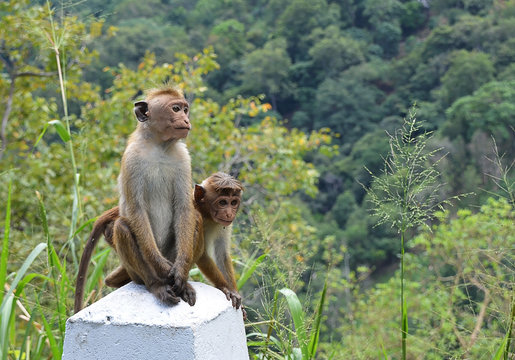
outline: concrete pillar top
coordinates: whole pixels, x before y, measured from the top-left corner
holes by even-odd
[[[242,313],[240,309],[236,310],[221,291],[203,283],[190,282],[196,291],[196,304],[191,306],[181,300],[177,305],[165,305],[155,298],[144,286],[131,283],[115,291],[69,318],[67,322],[62,360],[86,360],[101,359],[118,360],[160,359],[189,360],[209,360],[226,359],[249,360]]]
[[[221,313],[228,310],[236,311],[221,291],[211,286],[197,282],[190,282],[196,290],[196,303],[193,307],[181,300],[177,305],[168,306],[162,303],[143,286],[132,282],[113,292],[69,318],[68,322],[82,321],[94,323],[103,323],[115,325],[125,325],[129,324],[158,326],[178,328],[195,327],[207,320],[215,318]]]

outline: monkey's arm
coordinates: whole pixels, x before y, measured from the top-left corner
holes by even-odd
[[[174,291],[179,294],[182,294],[185,290],[189,290],[191,292],[192,289],[187,289],[188,286],[187,281],[189,275],[189,271],[194,263],[194,255],[196,223],[197,214],[193,206],[191,197],[186,196],[185,195],[182,206],[176,206],[177,214],[177,219],[174,223],[174,229],[176,236],[176,256],[173,260],[172,277],[174,284]]]
[[[228,253],[223,256],[222,264],[219,264],[219,266],[222,270],[222,272],[224,276],[230,287],[229,288],[234,291],[237,291],[237,286],[231,257]]]
[[[220,289],[226,296],[227,300],[233,301],[232,302],[233,307],[238,308],[241,306],[241,297],[236,289],[236,283],[232,284],[228,283],[224,276],[218,267],[213,259],[211,259],[207,253],[204,253],[197,262],[197,265],[204,275],[214,284],[216,288]]]

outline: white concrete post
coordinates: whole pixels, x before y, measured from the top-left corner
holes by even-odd
[[[131,283],[115,291],[69,318],[67,322],[62,360],[91,360],[95,359],[116,360],[172,359],[177,360],[231,360],[249,360],[243,320],[241,310],[235,310],[222,292],[206,284],[191,282],[197,293],[196,304],[192,307],[183,301],[174,306],[166,306],[161,303],[141,285]]]

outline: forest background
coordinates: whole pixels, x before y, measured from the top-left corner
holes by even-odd
[[[8,359],[61,358],[65,318],[71,314],[77,262],[95,217],[117,204],[116,179],[127,138],[136,125],[131,106],[145,89],[168,80],[181,86],[192,103],[192,131],[187,141],[192,156],[193,178],[198,182],[217,170],[229,172],[242,180],[247,189],[234,232],[233,253],[241,289],[250,319],[246,326],[252,358],[329,358],[340,359],[401,358],[400,283],[407,299],[407,357],[412,359],[513,358],[513,297],[515,266],[514,177],[512,167],[515,151],[515,0],[252,0],[136,0],[57,2],[13,0],[0,3],[1,195],[5,219],[0,267],[0,353]],[[407,229],[404,275],[399,274],[400,237],[393,221],[377,222],[374,187],[397,175],[385,167],[395,154],[391,139],[415,111],[420,127],[409,138],[423,137],[426,167],[437,170],[436,184],[418,191],[414,204],[431,191],[424,222]],[[88,283],[89,303],[108,293],[102,279],[118,262],[105,243],[98,246]],[[303,305],[302,327],[291,316],[282,287],[294,290]],[[441,211],[435,206],[450,198]],[[399,210],[391,205],[390,215]]]

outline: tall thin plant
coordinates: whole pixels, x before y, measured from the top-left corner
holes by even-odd
[[[421,125],[416,118],[416,109],[414,105],[409,111],[401,127],[392,134],[387,132],[389,139],[390,150],[388,156],[384,158],[384,167],[381,174],[376,175],[367,169],[373,178],[370,188],[363,185],[373,206],[372,211],[378,220],[377,225],[389,224],[396,229],[400,237],[400,251],[401,293],[400,295],[402,360],[406,360],[406,354],[408,327],[407,303],[404,292],[405,274],[404,258],[406,237],[408,230],[421,226],[426,226],[436,210],[443,208],[444,204],[449,204],[452,198],[441,200],[439,194],[444,184],[439,181],[440,176],[437,166],[443,156],[437,159],[443,148],[428,150],[428,142],[433,136],[432,132],[422,131]]]
[[[66,67],[62,67],[60,63],[66,63],[65,58],[66,54],[64,50],[63,41],[66,31],[65,27],[60,35],[57,31],[57,28],[53,18],[50,2],[46,0],[49,16],[51,34],[44,32],[51,45],[51,47],[55,54],[61,96],[63,107],[65,128],[59,120],[53,120],[52,123],[56,128],[61,138],[68,146],[73,175],[74,186],[72,215],[69,232],[68,240],[71,250],[71,254],[75,264],[77,265],[77,261],[75,247],[73,239],[76,232],[77,224],[81,215],[80,192],[80,175],[75,158],[73,140],[71,133],[71,128],[68,110],[68,106],[66,86]],[[62,62],[61,57],[64,59]]]

